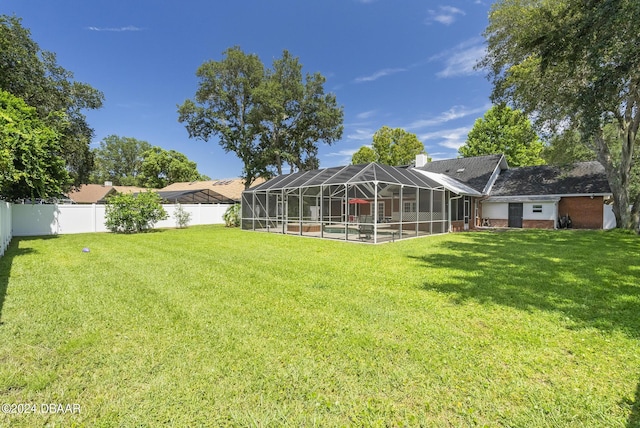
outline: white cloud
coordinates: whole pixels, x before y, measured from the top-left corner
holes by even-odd
[[[388,68],[375,72],[374,74],[367,76],[359,77],[355,79],[355,83],[361,83],[365,82],[374,81],[382,77],[406,71],[408,71],[404,68]]]
[[[97,27],[93,26],[87,27],[88,30],[100,32],[133,32],[140,31],[144,30],[142,28],[130,25],[131,26],[119,27]]]
[[[489,109],[490,105],[489,104],[475,108],[468,108],[464,106],[453,106],[448,110],[439,114],[438,116],[427,119],[420,119],[411,123],[406,127],[409,129],[420,129],[426,127],[439,125],[450,121],[466,117],[472,115],[482,113]]]
[[[445,63],[445,68],[435,74],[439,77],[447,78],[457,76],[466,76],[480,73],[483,71],[475,70],[475,65],[483,58],[486,53],[486,48],[482,39],[474,38],[457,46],[449,51],[442,53],[431,58],[431,60],[441,60]]]
[[[353,132],[346,136],[346,139],[350,140],[361,141],[367,140],[368,141],[372,141],[374,132],[376,132],[369,129],[355,129]]]
[[[426,20],[427,23],[438,22],[444,25],[450,25],[456,21],[458,15],[465,15],[465,12],[462,10],[454,7],[448,6],[441,6],[436,10],[429,10],[428,12],[429,16]]]
[[[323,161],[323,167],[337,166],[341,166],[350,164],[354,153],[360,149],[356,149],[342,150],[336,152],[332,152],[325,155],[326,158],[331,158],[326,165]]]
[[[327,154],[326,156],[329,157],[347,157],[350,159],[353,155],[353,154],[359,150],[360,149],[351,149],[349,150],[341,150],[337,152],[332,152]]]
[[[443,147],[456,150],[464,144],[471,127],[461,127],[452,129],[438,131],[424,134],[420,136],[420,139],[424,141],[431,140],[436,140],[437,144]]]
[[[356,115],[356,118],[361,119],[367,119],[373,116],[376,112],[375,110],[372,110],[368,111],[362,112]]]

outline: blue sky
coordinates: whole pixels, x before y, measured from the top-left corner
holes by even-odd
[[[206,60],[221,60],[224,49],[238,44],[245,52],[257,54],[268,67],[286,49],[299,58],[305,72],[321,72],[327,79],[324,91],[335,93],[338,102],[344,109],[344,137],[332,146],[320,145],[319,156],[321,168],[348,164],[352,153],[363,145],[370,144],[374,132],[382,126],[401,127],[417,135],[433,159],[455,158],[474,122],[490,107],[489,95],[491,88],[483,73],[472,68],[485,51],[482,34],[487,24],[489,1],[359,0],[245,0],[227,1],[185,0],[109,0],[2,0],[0,13],[21,17],[42,49],[56,53],[60,65],[73,72],[76,80],[88,83],[105,94],[103,109],[87,113],[89,123],[95,130],[94,148],[105,137],[112,134],[140,139],[167,149],[179,150],[198,164],[199,171],[213,178],[227,178],[240,176],[242,165],[233,153],[225,153],[214,138],[208,142],[188,138],[186,128],[177,121],[177,105],[194,96],[197,86],[196,69]]]

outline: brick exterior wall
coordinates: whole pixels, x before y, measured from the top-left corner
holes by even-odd
[[[554,229],[555,225],[555,221],[551,220],[529,220],[523,219],[523,228],[527,228],[548,229]]]
[[[452,221],[451,224],[451,228],[453,232],[459,232],[464,231],[464,221]]]
[[[451,228],[453,232],[460,232],[465,231],[464,226],[464,222],[465,221],[462,220],[458,221],[451,221]],[[468,226],[468,230],[472,230],[476,229],[476,225],[473,223],[473,219],[470,219]]]
[[[603,225],[603,197],[573,197],[568,197],[560,199],[558,210],[559,216],[569,215],[572,221],[572,228],[581,229],[602,229]]]
[[[491,218],[490,221],[490,226],[493,227],[497,227],[504,228],[508,227],[508,219],[497,219]]]

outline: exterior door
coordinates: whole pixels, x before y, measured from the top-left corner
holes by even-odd
[[[522,228],[523,212],[523,203],[509,203],[509,210],[508,227],[515,228]]]

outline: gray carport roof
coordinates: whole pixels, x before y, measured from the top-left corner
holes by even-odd
[[[238,202],[234,200],[208,189],[196,189],[192,190],[168,191],[159,191],[157,192],[162,199],[170,202],[171,203],[196,204],[209,204],[213,203],[232,204]]]
[[[257,192],[321,186],[347,184],[355,184],[376,182],[390,184],[403,185],[424,188],[443,188],[441,184],[423,175],[408,169],[373,163],[353,165],[338,167],[326,168],[278,176],[260,185],[244,191],[248,192]]]
[[[153,191],[159,195],[163,201],[170,203],[195,204],[211,204],[215,203],[228,204],[234,204],[240,202],[208,189],[194,189],[192,190],[166,191],[161,191],[149,190]],[[106,199],[102,199],[97,202],[100,203],[107,203]],[[131,193],[137,196],[140,192]]]

